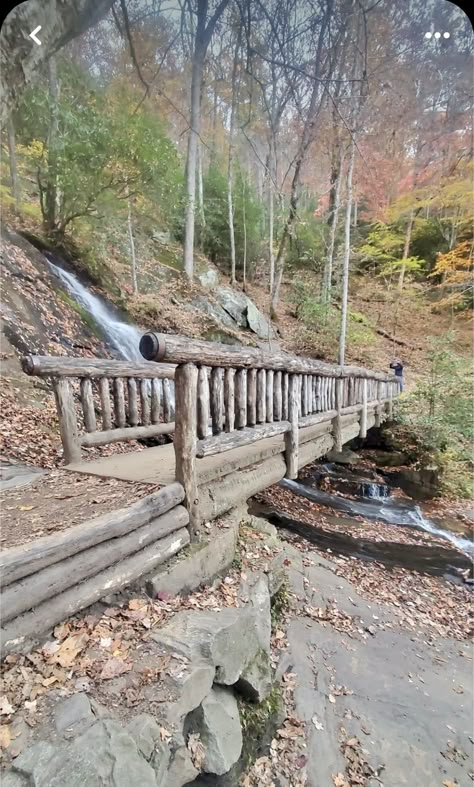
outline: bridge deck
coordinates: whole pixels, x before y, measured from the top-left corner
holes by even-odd
[[[108,478],[115,478],[126,481],[165,485],[172,483],[175,479],[175,458],[173,443],[131,452],[118,454],[94,460],[67,465],[67,470]],[[225,474],[253,464],[282,451],[284,444],[283,435],[264,439],[252,445],[238,447],[228,451],[196,460],[198,483],[206,483],[218,478]]]

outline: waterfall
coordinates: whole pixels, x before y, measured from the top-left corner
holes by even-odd
[[[137,327],[119,320],[110,307],[105,304],[101,298],[93,294],[79,281],[75,275],[58,266],[48,259],[49,266],[54,273],[77,303],[85,309],[93,318],[105,336],[123,359],[131,361],[144,361],[139,349],[139,343],[142,333]]]
[[[390,496],[390,492],[389,488],[385,485],[376,483],[375,482],[367,483],[364,482],[359,485],[362,498],[367,498],[375,500],[384,500]]]
[[[53,263],[46,254],[49,267],[77,303],[85,309],[92,317],[106,338],[124,360],[141,362],[145,361],[139,350],[139,342],[143,333],[139,328],[135,326],[118,319],[112,308],[105,303],[100,297],[90,292],[78,279],[75,275]],[[175,408],[174,382],[170,381],[171,412],[174,416]],[[163,396],[162,380],[159,380],[160,395]]]

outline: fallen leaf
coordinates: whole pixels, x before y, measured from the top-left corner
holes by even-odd
[[[13,713],[14,712],[14,708],[13,707],[6,696],[2,696],[1,698],[0,696],[0,715],[9,715]]]
[[[193,733],[189,735],[187,743],[187,747],[190,753],[192,762],[196,769],[201,771],[204,763],[205,757],[205,750],[198,733]]]
[[[0,748],[5,749],[8,747],[11,741],[11,733],[9,725],[0,725]]]
[[[335,697],[331,694],[329,694],[328,698],[329,702],[334,704],[336,701]]]
[[[332,779],[335,786],[336,787],[349,787],[348,782],[347,783],[345,776],[341,773],[337,773],[339,774],[332,775]]]
[[[54,661],[62,667],[72,667],[77,656],[86,646],[89,640],[88,633],[69,635],[61,644],[59,649],[53,656]]]
[[[117,658],[113,657],[107,661],[104,665],[102,670],[100,674],[100,679],[105,680],[112,679],[130,671],[132,667],[131,663],[127,663]]]
[[[35,508],[35,506],[33,505],[29,505],[27,506],[20,506],[19,505],[18,510],[23,511],[29,511]]]

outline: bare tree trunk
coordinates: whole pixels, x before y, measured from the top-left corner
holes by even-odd
[[[333,261],[334,257],[335,241],[340,209],[341,193],[344,156],[340,155],[335,191],[331,217],[330,233],[328,251],[323,271],[322,294],[322,303],[328,306],[331,302],[332,296]]]
[[[215,27],[230,0],[221,0],[212,16],[207,22],[208,0],[197,0],[197,22],[193,54],[190,111],[190,127],[188,139],[186,170],[186,201],[184,247],[184,271],[189,280],[193,280],[194,264],[195,199],[196,185],[197,150],[200,135],[201,121],[201,89],[205,56]]]
[[[243,289],[245,292],[246,288],[247,266],[247,236],[246,213],[246,197],[245,180],[242,181],[243,199],[243,242]]]
[[[230,242],[231,266],[231,284],[236,285],[236,259],[235,242],[234,219],[233,192],[233,179],[234,133],[237,96],[237,82],[238,58],[241,42],[242,26],[240,25],[235,48],[232,73],[232,92],[229,137],[228,164],[228,186],[227,191],[228,213],[228,218]]]
[[[350,264],[351,223],[352,203],[352,183],[356,148],[355,129],[354,127],[351,142],[349,162],[346,181],[346,201],[345,222],[344,251],[342,277],[341,321],[339,344],[339,352],[338,363],[344,366],[345,358],[348,306],[349,274]]]
[[[328,0],[323,18],[320,25],[314,64],[313,79],[309,104],[297,155],[294,164],[294,173],[291,186],[289,210],[282,234],[275,263],[275,279],[274,286],[271,296],[271,316],[275,315],[278,304],[283,275],[286,249],[287,243],[292,234],[294,224],[296,220],[300,189],[301,171],[308,150],[314,138],[316,130],[316,118],[320,110],[324,94],[324,89],[320,87],[320,71],[322,64],[322,55],[328,23],[332,13],[332,0]],[[333,70],[333,65],[329,67],[329,72]],[[330,78],[330,73],[326,76]],[[319,107],[317,107],[319,98]]]
[[[402,265],[400,271],[398,285],[398,289],[401,290],[403,289],[405,273],[406,271],[406,261],[409,256],[411,241],[412,232],[414,223],[415,216],[415,212],[413,209],[410,214],[408,222],[406,231],[404,249],[402,259]]]
[[[194,265],[194,241],[195,219],[195,200],[197,153],[200,130],[200,88],[202,79],[205,51],[199,41],[197,31],[192,70],[190,128],[188,139],[186,169],[186,202],[184,248],[184,271],[189,280],[193,279]]]
[[[127,218],[127,229],[129,242],[129,246],[131,266],[133,291],[134,295],[138,295],[137,269],[135,247],[133,232],[131,200],[128,195],[127,204],[128,209]]]
[[[58,225],[59,214],[58,205],[59,198],[58,189],[58,167],[57,163],[58,155],[59,127],[59,84],[57,73],[56,59],[53,55],[48,61],[49,96],[50,108],[50,120],[47,139],[48,161],[47,183],[45,188],[43,218],[47,232],[54,232]]]
[[[198,200],[200,220],[202,230],[204,230],[206,226],[205,212],[204,207],[203,180],[202,152],[202,146],[200,142],[198,142],[198,147],[197,151],[198,157]],[[201,245],[202,243],[202,236],[201,238]]]
[[[269,171],[268,182],[268,201],[269,223],[269,288],[270,294],[273,293],[274,286],[275,272],[274,238],[274,195],[272,178]]]
[[[20,197],[17,173],[16,148],[15,131],[13,119],[10,114],[7,123],[8,150],[9,158],[9,165],[12,195],[14,200],[14,207],[17,214],[19,213],[20,203]]]

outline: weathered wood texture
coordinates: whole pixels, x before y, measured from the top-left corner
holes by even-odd
[[[121,442],[134,439],[146,438],[168,434],[172,434],[175,430],[175,422],[170,423],[152,424],[148,426],[125,427],[120,429],[119,428],[106,431],[98,431],[93,433],[82,435],[79,439],[80,446],[89,447],[104,445],[116,442]]]
[[[141,338],[140,351],[150,362],[156,358],[173,363],[203,363],[210,366],[241,368],[256,368],[309,374],[314,373],[324,376],[345,377],[355,376],[386,380],[393,379],[393,375],[384,374],[358,367],[341,367],[277,351],[270,352],[261,349],[215,343],[198,340],[191,340],[187,337],[165,334],[150,333]]]
[[[197,412],[197,392],[198,370],[194,364],[185,364],[177,367],[175,379],[176,415],[177,413],[174,443],[175,454],[176,480],[183,486],[185,493],[185,504],[189,513],[192,539],[197,540],[199,536],[199,505],[196,474]],[[214,374],[211,378],[219,387],[218,394],[211,390],[211,406],[218,407],[222,412],[223,400],[223,375]],[[223,371],[214,368],[215,373]],[[221,416],[218,424],[222,423]]]
[[[78,358],[62,356],[58,357],[28,355],[21,359],[22,368],[26,374],[44,377],[61,377],[96,378],[105,377],[112,378],[116,377],[125,378],[129,377],[140,378],[163,378],[174,379],[175,364],[159,364],[146,361],[140,362],[131,362],[123,360],[115,360],[92,358]]]
[[[89,606],[106,595],[117,591],[140,578],[174,555],[189,543],[190,537],[187,528],[182,528],[144,548],[118,563],[75,585],[40,604],[30,611],[22,614],[4,625],[0,631],[3,656],[11,652],[23,651],[44,632],[81,610]]]
[[[287,477],[294,479],[298,476],[298,431],[299,427],[298,423],[299,411],[299,377],[295,374],[289,374],[289,399],[288,408],[290,428],[285,435],[285,450],[286,472]]]
[[[53,382],[53,387],[55,395],[59,422],[59,426],[63,449],[65,462],[68,464],[79,461],[81,456],[81,450],[78,432],[77,416],[72,391],[68,379],[58,379]]]
[[[341,412],[344,406],[344,380],[340,379],[336,379],[335,400],[335,404],[336,414],[333,420],[333,428],[334,444],[335,450],[340,451],[342,450],[342,435]]]
[[[120,538],[158,518],[184,501],[184,488],[176,482],[122,509],[113,511],[54,534],[38,538],[32,542],[0,552],[0,585],[3,587],[9,584],[98,544],[111,539]]]
[[[197,444],[196,456],[199,458],[228,451],[239,446],[249,445],[260,440],[286,432],[290,427],[289,421],[281,421],[270,424],[264,424],[253,427],[244,427],[229,433],[199,441]]]
[[[106,567],[117,565],[117,569],[123,559],[170,534],[187,526],[189,521],[188,511],[182,506],[177,506],[161,516],[121,537],[110,539],[90,548],[79,552],[63,560],[8,585],[2,592],[2,623],[8,621],[79,582],[98,573]]]

